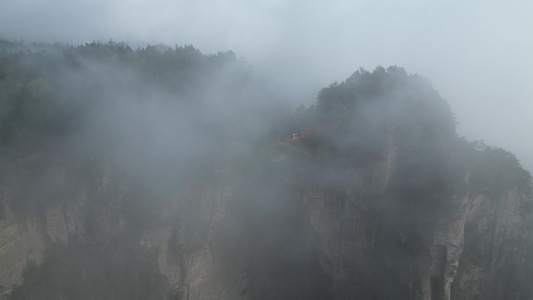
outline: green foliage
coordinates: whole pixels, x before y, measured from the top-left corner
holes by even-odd
[[[383,160],[392,143],[398,148],[396,184],[413,191],[423,188],[430,190],[444,191],[454,185],[463,170],[455,161],[459,151],[455,148],[458,140],[455,131],[455,120],[446,101],[439,96],[426,79],[416,75],[408,75],[404,69],[396,67],[383,68],[379,67],[372,72],[361,69],[340,84],[336,82],[318,92],[317,105],[305,110],[300,106],[293,116],[292,131],[297,126],[331,126],[328,130],[317,132],[294,144],[301,150],[297,158],[324,165],[334,166],[342,172],[362,167]]]
[[[137,120],[129,110],[141,110],[140,101],[145,107],[168,106],[177,111],[187,110],[195,114],[194,124],[185,124],[197,134],[203,135],[196,140],[209,139],[209,143],[224,147],[229,139],[236,139],[242,130],[242,122],[234,117],[237,113],[230,109],[215,116],[212,107],[215,96],[225,99],[242,91],[249,80],[250,71],[246,63],[238,60],[233,52],[222,52],[212,55],[205,55],[190,45],[175,48],[159,45],[132,50],[127,44],[110,41],[106,43],[94,42],[78,46],[37,44],[31,45],[2,41],[0,49],[0,159],[0,184],[5,185],[11,194],[11,204],[17,212],[39,211],[50,204],[57,202],[68,189],[57,183],[60,171],[51,169],[61,164],[68,165],[70,177],[79,181],[79,187],[88,188],[103,173],[99,165],[104,156],[107,161],[121,157],[115,147],[123,147],[117,139],[130,142],[136,138],[111,135],[117,132],[125,132],[133,135],[130,128]],[[131,172],[145,171],[155,164],[142,154],[135,159]],[[212,167],[222,160],[223,155],[209,153],[209,159],[191,167],[197,168]],[[136,148],[149,147],[150,135],[137,139],[126,155],[134,154]],[[169,171],[158,178],[167,183],[174,180]],[[143,116],[144,112],[137,112],[143,121],[151,117]],[[184,130],[180,128],[160,128],[164,130]],[[195,148],[205,148],[205,144]]]
[[[531,188],[531,176],[527,171],[523,169],[516,157],[510,152],[500,148],[496,148],[484,147],[484,149],[476,151],[476,154],[470,164],[470,180],[473,191],[489,190],[496,196],[514,187],[522,187]],[[472,145],[476,146],[477,142]]]
[[[238,60],[233,52],[220,52],[214,55],[205,55],[191,45],[172,48],[162,45],[150,46],[133,50],[128,45],[111,41],[107,43],[95,42],[74,47],[69,45],[32,45],[17,44],[4,41],[5,45],[0,51],[0,150],[16,145],[30,147],[51,137],[71,133],[79,130],[88,114],[99,107],[103,110],[112,103],[105,102],[109,96],[104,95],[105,91],[116,89],[124,91],[141,91],[133,78],[141,79],[144,86],[160,89],[181,101],[187,101],[201,107],[205,91],[204,85],[222,81],[223,87],[210,87],[210,89],[222,88],[238,90],[246,83],[250,75],[248,66],[243,62]],[[107,86],[110,80],[118,86]]]
[[[1,110],[0,117],[0,151],[11,145],[33,145],[47,137],[63,133],[72,117],[65,111],[58,104],[53,98],[53,92],[48,80],[42,73],[27,66],[22,57],[16,54],[9,55],[4,52],[0,59],[5,67],[3,76],[0,76],[0,106]]]

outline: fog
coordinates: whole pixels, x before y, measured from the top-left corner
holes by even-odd
[[[228,270],[246,268],[252,296],[271,293],[267,298],[277,299],[287,291],[310,294],[284,295],[289,300],[331,294],[331,283],[309,227],[313,199],[294,201],[320,189],[333,218],[326,222],[350,238],[360,230],[372,240],[373,258],[349,272],[363,278],[388,276],[400,286],[389,291],[401,290],[419,280],[415,270],[391,274],[379,253],[389,253],[396,263],[411,264],[411,256],[423,259],[426,250],[417,247],[431,240],[418,228],[434,228],[464,191],[484,192],[491,186],[499,193],[529,180],[509,153],[483,146],[498,146],[512,151],[527,169],[533,172],[533,144],[528,137],[533,124],[533,58],[533,41],[529,35],[533,5],[524,1],[511,4],[446,1],[341,1],[323,2],[270,0],[260,3],[241,0],[215,1],[130,1],[2,0],[0,7],[0,38],[24,43],[2,42],[1,46],[25,49],[23,55],[8,49],[1,68],[0,139],[0,172],[1,204],[18,212],[36,212],[78,193],[87,198],[86,236],[98,246],[116,238],[105,234],[116,226],[120,242],[103,250],[86,247],[95,261],[144,240],[143,229],[167,226],[172,230],[168,248],[178,253],[176,269],[185,270],[184,265],[196,246],[209,242],[210,255],[227,262]],[[125,212],[125,227],[140,230],[119,231],[122,212],[107,213],[107,200]],[[394,164],[395,171],[377,176],[372,169],[382,162]],[[127,272],[140,256],[134,252],[115,269]],[[372,280],[360,283],[362,293],[380,291]],[[189,282],[182,281],[176,292],[189,297]],[[322,236],[323,241],[345,238],[334,230]],[[91,281],[72,270],[73,285]],[[483,142],[471,144],[456,137],[453,111],[460,136]],[[107,266],[92,268],[97,280],[107,271]],[[305,130],[316,130],[296,144],[285,137],[305,137]],[[351,283],[340,291],[353,292]],[[78,254],[60,261],[66,265]],[[165,291],[155,285],[148,291]],[[285,285],[303,274],[304,279]],[[0,220],[10,215],[0,210]],[[108,223],[96,221],[102,214]],[[82,267],[91,270],[91,262]]]
[[[217,1],[123,1],[9,0],[3,0],[0,4],[0,38],[47,42],[86,43],[94,40],[106,42],[110,39],[141,45],[163,43],[169,45],[192,44],[206,54],[224,50],[232,50],[249,61],[254,68],[277,78],[286,88],[295,103],[313,103],[318,89],[336,81],[341,81],[360,67],[371,70],[377,66],[399,65],[411,73],[417,73],[430,78],[436,88],[450,103],[459,123],[458,132],[470,139],[483,140],[488,144],[501,146],[514,152],[529,171],[533,170],[533,143],[528,138],[533,124],[533,56],[532,20],[533,2],[522,0],[509,3],[498,1],[426,1],[420,0],[398,1],[249,1],[239,0]]]

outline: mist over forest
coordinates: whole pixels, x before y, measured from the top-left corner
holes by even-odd
[[[193,46],[150,45],[136,48],[122,42],[92,42],[79,45],[36,43],[2,40],[0,46],[0,221],[3,229],[36,216],[38,225],[16,225],[18,229],[37,226],[39,239],[1,238],[5,246],[2,267],[21,278],[2,281],[2,299],[444,299],[527,299],[532,297],[533,264],[530,237],[532,203],[531,176],[510,151],[460,136],[452,109],[427,78],[396,66],[355,69],[350,76],[308,93],[317,95],[296,107],[293,92],[231,51],[205,54]],[[458,227],[465,237],[441,241],[443,233]],[[29,248],[20,270],[14,253]],[[61,216],[58,222],[52,215],[58,209]]]
[[[246,1],[1,0],[0,5],[0,300],[37,299],[241,300],[262,299],[344,299],[469,300],[533,299],[533,199],[532,180],[533,76],[532,1],[398,1],[337,0],[325,2],[292,0]]]
[[[260,74],[265,74],[290,96],[290,101],[296,106],[302,103],[307,106],[314,104],[317,91],[335,81],[341,81],[361,67],[371,71],[377,66],[401,66],[411,73],[426,76],[431,79],[435,89],[449,102],[457,118],[459,135],[472,140],[484,140],[487,145],[504,147],[514,153],[530,173],[533,169],[533,145],[529,138],[533,117],[531,74],[533,45],[529,32],[533,25],[530,15],[533,5],[530,1],[518,0],[510,4],[492,0],[482,3],[471,1],[442,1],[438,2],[414,0],[399,2],[394,1],[336,0],[331,3],[275,0],[259,3],[241,0],[230,0],[218,2],[194,1],[168,1],[162,0],[125,2],[121,0],[99,1],[80,0],[73,3],[61,0],[5,0],[0,3],[0,38],[33,42],[83,44],[95,40],[105,43],[111,38],[116,41],[126,41],[133,49],[161,43],[172,46],[191,44],[205,53],[231,50],[247,59]]]

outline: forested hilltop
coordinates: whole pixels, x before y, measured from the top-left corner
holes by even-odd
[[[533,203],[531,177],[511,152],[459,137],[450,107],[425,77],[409,74],[401,67],[361,69],[342,82],[336,82],[320,90],[314,105],[293,110],[285,93],[231,51],[207,55],[192,46],[150,46],[134,49],[122,42],[94,43],[76,46],[0,41],[0,299],[496,299],[528,299],[533,297],[533,254],[530,234]]]

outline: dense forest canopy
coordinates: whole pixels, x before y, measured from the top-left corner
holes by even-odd
[[[287,114],[282,111],[274,112],[281,99],[277,98],[273,88],[254,78],[249,65],[237,58],[233,52],[222,52],[212,55],[204,55],[192,46],[172,47],[157,45],[133,50],[123,43],[92,43],[78,46],[62,45],[27,45],[3,41],[1,50],[0,149],[3,159],[16,159],[45,151],[85,159],[102,159],[113,160],[143,181],[155,182],[169,180],[169,172],[182,174],[197,172],[205,167],[220,168],[233,152],[242,154],[247,149],[235,149],[242,141],[262,138],[268,131],[268,124]],[[179,167],[180,171],[171,171]]]
[[[207,91],[220,94],[208,105],[213,105],[225,98],[223,89],[236,89],[236,93],[242,92],[250,75],[248,66],[236,60],[235,53],[229,52],[206,56],[191,46],[178,47],[150,46],[134,51],[129,46],[112,42],[105,44],[95,42],[75,47],[66,45],[44,46],[28,46],[21,51],[21,45],[4,42],[2,57],[2,98],[3,112],[2,141],[4,145],[25,139],[23,136],[38,131],[43,134],[59,133],[75,126],[81,126],[78,114],[89,115],[90,111],[125,101],[129,103],[162,101],[166,98],[173,98],[173,101],[198,106],[198,110],[204,109],[205,102],[211,95],[207,95]],[[201,82],[210,88],[203,90],[199,87]]]

